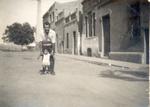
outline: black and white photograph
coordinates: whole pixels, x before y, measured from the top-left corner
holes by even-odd
[[[149,54],[150,50],[149,46],[150,14],[150,0],[0,0],[0,107],[149,107],[149,94],[149,60],[150,62]]]

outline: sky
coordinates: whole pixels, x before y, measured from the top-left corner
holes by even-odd
[[[4,32],[7,25],[11,25],[12,23],[17,22],[22,23],[27,22],[32,25],[30,26],[35,26],[36,24],[37,8],[37,0],[0,0],[0,39],[1,37]],[[54,2],[55,1],[61,2],[65,2],[74,1],[72,0],[42,0],[42,16],[45,13]],[[1,39],[0,41],[1,43]]]

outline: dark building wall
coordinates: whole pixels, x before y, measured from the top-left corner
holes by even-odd
[[[115,2],[110,4],[109,4],[103,7],[99,8],[99,19],[101,19],[101,17],[107,14],[111,15],[110,16],[110,50],[114,52],[139,52],[143,51],[143,43],[142,38],[141,36],[141,41],[138,41],[139,43],[132,44],[131,42],[133,42],[132,39],[135,39],[132,36],[131,26],[129,25],[130,21],[129,16],[129,10],[131,10],[130,5],[129,3],[123,2]],[[101,33],[103,32],[99,31],[100,34],[103,34]],[[101,27],[100,29],[102,29]],[[101,22],[100,23],[101,25]],[[101,40],[101,37],[100,38]]]
[[[108,57],[112,59],[127,61],[141,63],[143,59],[144,45],[144,41],[143,39],[144,35],[143,35],[141,30],[142,28],[142,26],[149,26],[147,25],[148,21],[148,16],[147,18],[143,18],[147,16],[148,12],[143,10],[148,10],[148,6],[140,2],[140,7],[139,5],[140,11],[140,24],[138,25],[139,27],[140,34],[137,40],[136,35],[131,34],[133,33],[132,25],[136,22],[132,22],[133,16],[132,18],[132,14],[134,16],[132,11],[134,11],[134,6],[131,6],[140,0],[132,0],[127,2],[123,1],[119,1],[110,2],[104,5],[97,5],[93,7],[94,3],[90,5],[90,0],[87,0],[88,1],[83,4],[84,23],[83,21],[83,52],[86,56],[88,53],[87,51],[89,47],[90,48],[92,49],[92,56],[101,56],[103,48],[103,42],[102,44],[103,38],[102,40],[103,32],[103,18],[105,15],[109,15],[110,19],[110,50],[109,55]],[[89,11],[95,12],[96,16],[96,36],[94,37],[87,38],[86,35],[86,27],[85,18]],[[104,44],[107,44],[105,41]],[[138,22],[137,20],[136,24]]]
[[[106,8],[111,10],[110,19],[111,32],[110,35],[111,38],[110,43],[111,49],[109,54],[109,58],[117,60],[127,61],[132,62],[140,63],[144,63],[147,58],[144,51],[145,46],[144,45],[144,36],[145,36],[143,28],[148,28],[148,17],[145,16],[148,16],[148,12],[145,10],[148,10],[148,6],[144,3],[141,3],[139,4],[140,12],[135,14],[138,14],[140,18],[139,23],[141,24],[137,24],[133,25],[138,27],[137,28],[140,34],[135,33],[132,27],[131,26],[139,19],[135,18],[132,19],[131,11],[135,11],[133,7],[130,7],[136,3],[136,2],[120,3],[116,3],[118,2],[111,4],[104,7],[106,10]],[[101,14],[102,12],[102,8],[100,10]],[[134,23],[130,21],[134,20],[134,22]],[[116,52],[118,53],[115,53]]]

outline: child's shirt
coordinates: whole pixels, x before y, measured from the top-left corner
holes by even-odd
[[[43,54],[43,59],[42,64],[44,65],[48,65],[46,66],[50,65],[50,54],[49,53],[47,54]]]

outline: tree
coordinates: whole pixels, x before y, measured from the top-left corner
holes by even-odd
[[[4,39],[10,42],[12,42],[18,45],[26,45],[33,42],[34,41],[34,37],[33,33],[34,35],[33,27],[31,27],[29,23],[24,23],[22,24],[18,23],[14,23],[11,25],[6,27],[5,33],[3,33],[7,36],[1,38]]]

